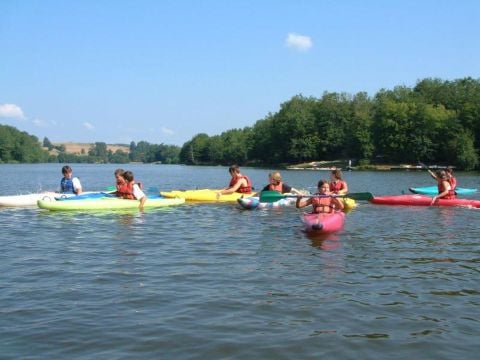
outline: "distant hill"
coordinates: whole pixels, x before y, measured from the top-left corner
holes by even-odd
[[[53,143],[54,146],[58,146],[63,145],[65,148],[65,152],[70,154],[83,155],[87,155],[90,148],[94,146],[94,143],[80,143],[66,142],[64,143],[61,142],[57,143]],[[111,144],[107,144],[107,151],[110,150],[114,153],[118,150],[120,150],[128,154],[131,151],[128,145]]]

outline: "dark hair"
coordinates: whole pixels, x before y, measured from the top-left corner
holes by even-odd
[[[66,165],[62,167],[62,174],[64,175],[73,171],[71,167],[68,165]]]
[[[317,185],[317,188],[319,188],[324,185],[327,184],[328,184],[330,183],[326,180],[322,179],[321,181],[320,179]]]
[[[114,171],[114,175],[116,176],[118,175],[123,176],[123,175],[125,171],[123,169],[119,168]]]
[[[123,178],[128,182],[133,181],[134,179],[134,177],[133,172],[129,171],[125,171],[123,174]]]
[[[231,165],[229,168],[229,173],[235,173],[235,174],[240,172],[240,169],[238,165],[234,164],[235,165]]]
[[[333,176],[337,179],[342,180],[343,176],[343,175],[340,169],[333,169],[332,172],[331,172]]]

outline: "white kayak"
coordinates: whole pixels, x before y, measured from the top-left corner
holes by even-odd
[[[78,198],[80,199],[94,196],[102,192],[98,191],[94,192],[85,192],[80,195],[69,194],[65,194],[54,192],[48,192],[34,193],[18,195],[0,196],[0,207],[20,207],[37,206],[38,200],[52,200],[56,198]]]

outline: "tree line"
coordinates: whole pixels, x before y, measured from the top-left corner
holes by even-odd
[[[97,142],[91,145],[90,149],[86,153],[78,154],[67,153],[64,144],[54,145],[46,136],[41,144],[37,137],[20,131],[14,127],[6,125],[0,125],[0,163],[44,163],[48,162],[53,163],[122,163],[135,162],[175,164],[179,162],[180,147],[175,145],[153,144],[143,141],[136,143],[132,141],[129,146],[129,153],[119,149],[114,152],[108,149],[107,144],[103,142]]]
[[[36,137],[20,131],[10,126],[0,125],[0,162],[51,162],[70,163],[81,162],[124,163],[129,161],[212,165],[236,163],[240,165],[280,165],[322,160],[351,159],[355,165],[366,168],[375,163],[415,163],[419,162],[454,165],[459,169],[470,170],[479,169],[480,127],[480,80],[468,77],[451,81],[429,78],[418,81],[414,87],[398,86],[391,90],[383,89],[370,98],[365,91],[352,95],[346,93],[326,92],[319,98],[297,95],[281,104],[279,112],[269,114],[249,127],[228,130],[218,135],[210,136],[203,133],[194,136],[181,147],[163,144],[157,145],[143,141],[130,143],[129,153],[118,150],[114,152],[108,150],[104,142],[95,142],[86,154],[69,154],[60,146],[56,147],[59,154],[52,154],[43,148]],[[43,146],[51,151],[54,147],[48,139],[44,137]]]
[[[382,89],[371,98],[364,91],[353,95],[344,93],[326,92],[319,98],[297,95],[281,105],[279,111],[259,120],[251,127],[229,130],[219,135],[198,134],[183,145],[180,154],[180,162],[187,164],[228,164],[273,165],[297,163],[318,160],[352,159],[357,165],[366,167],[376,163],[415,163],[419,161],[452,165],[465,170],[477,169],[479,164],[478,152],[480,145],[480,81],[469,77],[452,81],[428,78],[417,82],[414,87],[398,86],[391,90]]]

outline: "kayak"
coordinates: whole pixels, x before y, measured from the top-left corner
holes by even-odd
[[[237,199],[237,201],[243,209],[255,209],[276,208],[290,206],[294,206],[296,202],[296,198],[286,198],[273,202],[260,202],[259,196],[252,196],[250,197],[243,197]]]
[[[357,206],[355,205],[357,205],[355,200],[347,197],[343,198],[339,198],[343,203],[344,207],[343,211],[345,212],[349,212],[350,211],[354,208]]]
[[[370,200],[373,204],[386,205],[395,205],[418,206],[464,206],[471,207],[480,208],[480,200],[462,199],[437,199],[434,204],[431,204],[432,200],[432,197],[425,195],[421,195],[417,194],[415,195],[402,195],[380,196],[375,196]]]
[[[125,199],[109,196],[105,196],[101,198],[97,198],[85,199],[80,201],[66,200],[58,201],[60,200],[38,200],[37,204],[39,208],[54,211],[64,211],[87,210],[109,210],[132,209],[138,209],[140,201],[136,200]],[[144,204],[144,208],[154,208],[177,205],[183,204],[186,200],[182,198],[174,198],[168,199],[157,195],[155,196],[148,197]]]
[[[0,207],[17,207],[36,206],[38,200],[47,199],[51,200],[57,198],[83,198],[93,196],[96,194],[100,194],[102,192],[85,192],[80,195],[68,194],[64,194],[53,192],[44,192],[40,193],[35,193],[19,195],[4,196],[0,196]]]
[[[237,201],[243,209],[253,209],[260,208],[258,209],[269,208],[274,208],[290,206],[294,206],[296,202],[296,197],[292,196],[293,197],[286,197],[277,201],[273,202],[260,202],[260,198],[256,196],[246,197],[248,198],[241,198],[237,199]],[[338,198],[343,202],[344,206],[343,212],[348,212],[355,208],[356,204],[355,200],[348,198]],[[281,195],[287,195],[286,193]]]
[[[345,212],[337,211],[332,213],[304,213],[301,218],[306,232],[325,233],[329,233],[336,232],[342,229],[344,225],[345,217]]]
[[[409,188],[409,191],[415,194],[421,194],[430,195],[434,196],[438,194],[438,187],[436,186],[429,186],[427,187],[415,187]],[[476,192],[478,190],[474,188],[460,188],[458,187],[454,189],[458,196],[459,195],[470,195]]]
[[[159,194],[167,198],[183,198],[187,201],[206,202],[235,202],[242,197],[247,198],[255,195],[255,193],[237,193],[228,194],[220,195],[217,199],[217,192],[222,190],[208,189],[201,189],[197,190],[177,190],[162,192]]]

